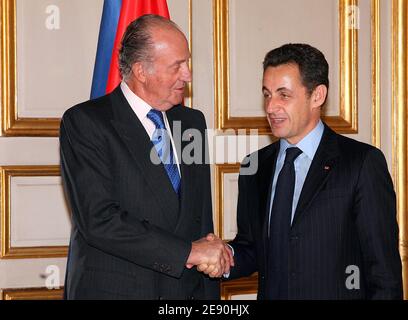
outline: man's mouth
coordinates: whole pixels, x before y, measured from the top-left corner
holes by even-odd
[[[273,124],[274,124],[278,125],[283,123],[287,118],[270,118],[270,122]]]

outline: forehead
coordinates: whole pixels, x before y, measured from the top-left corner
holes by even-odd
[[[190,54],[187,41],[184,35],[180,31],[173,29],[166,29],[164,30],[158,30],[152,33],[153,46],[153,50],[152,54],[155,61],[162,61],[185,60],[189,58]]]
[[[294,86],[303,86],[301,80],[300,72],[298,65],[293,63],[284,64],[277,66],[270,66],[264,71],[263,78],[263,83],[266,88],[271,89],[277,89],[281,87],[286,87],[290,88]]]
[[[188,46],[187,40],[184,34],[179,30],[172,27],[168,28],[162,28],[154,27],[151,31],[152,40],[154,45],[156,48],[167,47],[181,47]]]

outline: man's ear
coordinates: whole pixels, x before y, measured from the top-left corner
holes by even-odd
[[[328,91],[326,86],[322,84],[320,85],[318,85],[314,90],[311,97],[313,106],[313,108],[318,108],[322,106],[326,100],[327,95]]]
[[[139,82],[144,83],[146,82],[146,72],[144,67],[142,63],[141,62],[137,62],[132,65],[132,72],[134,76]]]

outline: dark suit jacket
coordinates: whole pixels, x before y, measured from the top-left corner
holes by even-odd
[[[396,201],[392,183],[383,154],[372,146],[338,135],[325,125],[323,136],[304,183],[291,228],[289,250],[289,299],[402,299],[402,279],[401,262],[398,250],[398,228],[396,220]],[[259,272],[259,284],[258,299],[265,299],[265,280],[268,274],[266,266],[268,217],[270,205],[271,185],[280,144],[278,141],[252,154],[252,161],[259,161],[259,168],[255,175],[248,176],[240,175],[239,180],[238,221],[238,234],[231,244],[235,251],[235,267],[231,272],[231,279]],[[359,289],[347,289],[346,282],[351,275],[350,281],[356,285],[355,279],[360,278]],[[359,275],[354,267],[348,270],[349,265],[358,267]]]
[[[180,200],[173,189],[163,165],[154,165],[150,159],[150,150],[155,150],[145,130],[118,87],[112,94],[70,108],[63,116],[60,130],[61,166],[64,185],[72,210],[72,230],[65,286],[65,296],[70,299],[219,299],[219,283],[204,276],[195,269],[187,270],[185,264],[191,249],[191,242],[200,238],[213,231],[209,164],[187,164],[182,161],[181,152],[185,146],[193,144],[203,147],[206,139],[180,142],[175,135],[175,140],[181,171],[181,191]],[[173,132],[196,128],[204,138],[206,126],[203,114],[198,111],[176,105],[166,113],[171,127],[174,121],[180,121],[181,125],[173,127]],[[158,159],[156,152],[151,154]]]

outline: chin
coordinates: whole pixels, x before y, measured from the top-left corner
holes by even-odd
[[[271,129],[272,135],[276,137],[277,138],[285,138],[287,135],[283,132],[281,130],[277,130]]]
[[[171,105],[164,107],[162,111],[167,111],[173,108],[175,105],[171,104],[173,105]]]
[[[181,100],[177,100],[174,104],[173,102],[173,106],[181,104],[182,105],[184,105],[184,99],[179,99]]]

